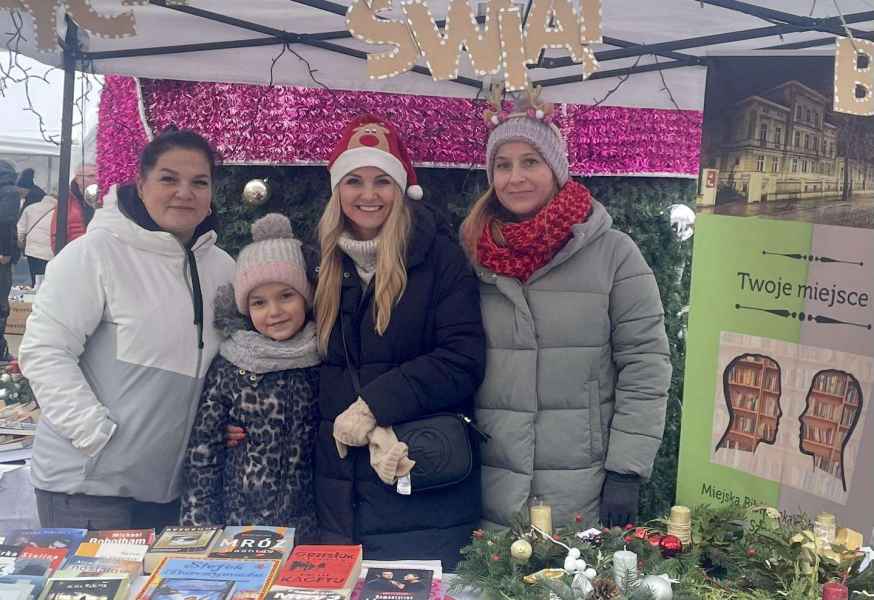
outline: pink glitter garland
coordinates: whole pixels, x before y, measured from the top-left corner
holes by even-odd
[[[112,184],[133,181],[136,176],[139,153],[148,141],[139,116],[136,81],[131,78],[107,75],[99,106],[99,119],[97,135],[97,146],[98,182],[101,198]]]
[[[324,164],[347,121],[365,111],[387,117],[401,130],[415,165],[463,168],[482,167],[487,129],[482,115],[487,103],[465,99],[288,87],[276,87],[163,80],[141,80],[146,116],[153,131],[159,131],[171,124],[201,132],[215,145],[226,164],[262,164],[285,165]],[[568,140],[571,173],[583,175],[640,175],[694,177],[698,175],[702,112],[601,106],[556,105],[556,122]],[[139,115],[135,80],[121,77],[108,77],[101,101],[98,146],[101,189],[110,184],[134,179],[136,172],[136,156],[147,140]]]

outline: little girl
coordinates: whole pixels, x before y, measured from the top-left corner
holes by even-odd
[[[216,301],[216,323],[226,337],[208,373],[186,455],[186,478],[182,501],[182,524],[189,526],[259,525],[296,527],[296,543],[316,542],[317,528],[313,483],[314,442],[318,420],[318,353],[314,322],[309,319],[313,299],[300,242],[294,238],[288,218],[278,214],[269,214],[252,224],[253,242],[239,253],[233,284],[220,291]],[[247,434],[244,442],[233,447],[225,446],[224,431],[229,424],[244,428]]]

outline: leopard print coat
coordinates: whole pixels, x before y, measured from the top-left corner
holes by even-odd
[[[239,368],[221,356],[217,356],[210,367],[186,455],[185,489],[182,495],[182,526],[262,525],[295,527],[296,543],[315,542],[318,535],[314,491],[314,446],[319,415],[317,402],[319,367],[297,368],[263,374],[256,374]],[[246,439],[236,447],[226,448],[225,431],[228,424],[244,427]],[[238,325],[246,326],[241,318]]]

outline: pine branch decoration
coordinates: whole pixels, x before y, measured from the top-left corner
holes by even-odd
[[[619,588],[611,579],[603,577],[598,577],[592,581],[593,591],[589,597],[589,600],[618,600],[621,596],[621,592]]]

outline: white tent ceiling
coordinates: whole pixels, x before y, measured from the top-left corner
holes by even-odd
[[[121,0],[90,0],[90,5],[100,14],[113,15],[132,10],[135,20],[136,35],[117,39],[86,37],[82,49],[88,53],[269,38],[271,30],[299,34],[339,32],[320,42],[363,52],[379,50],[341,35],[346,27],[342,12],[351,0],[259,0],[247,3],[236,0],[189,0],[182,2],[136,0],[139,4],[123,7]],[[427,75],[411,73],[379,81],[368,80],[364,59],[301,43],[294,44],[278,59],[283,44],[147,56],[98,59],[87,65],[96,72],[174,79],[257,83],[270,82],[313,87],[317,85],[302,58],[312,66],[316,80],[331,88],[467,97],[476,96],[477,88],[452,82],[435,82]],[[676,52],[699,57],[713,51],[745,51],[798,42],[834,38],[835,32],[789,32],[785,22],[764,19],[697,0],[603,0],[603,31],[609,42],[651,44],[783,25],[783,35],[683,48]],[[705,68],[701,65],[635,74],[609,98],[608,104],[672,109],[675,101],[685,108],[700,109],[703,104]],[[874,0],[757,0],[746,4],[822,19],[868,11],[874,17]],[[616,77],[546,87],[544,97],[553,100],[590,103],[618,85]],[[31,16],[23,9],[23,40],[16,41],[17,50],[48,64],[61,65],[61,53],[40,53],[34,41]],[[638,67],[655,63],[653,54],[615,59],[608,53],[600,68],[602,72],[628,67],[638,61]],[[533,82],[580,74],[579,65],[548,69],[538,68],[529,72]],[[188,13],[200,10],[264,27],[260,32]],[[8,10],[0,10],[0,29],[7,33],[15,30]],[[428,0],[437,18],[445,16],[446,0]],[[860,30],[871,30],[874,18],[852,24]],[[676,62],[678,56],[659,56],[659,64]],[[616,51],[617,44],[596,46],[596,51]],[[57,11],[59,36],[64,34],[63,15]],[[838,20],[828,24],[840,32]],[[661,74],[672,93],[665,92]],[[399,3],[395,0],[394,14],[399,15]]]

